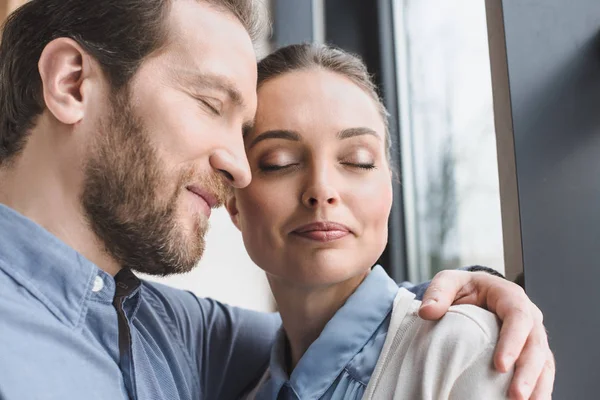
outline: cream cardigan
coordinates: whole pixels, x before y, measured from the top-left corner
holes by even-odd
[[[421,302],[414,300],[414,294],[404,289],[400,289],[395,299],[390,325],[383,349],[364,396],[364,400],[406,399],[411,400],[438,400],[447,399],[458,400],[479,399],[484,400],[505,399],[512,376],[512,372],[502,374],[495,371],[493,365],[493,355],[499,332],[499,326],[496,317],[491,313],[475,306],[466,305],[452,306],[447,313],[440,321],[434,322],[420,319],[417,314]]]

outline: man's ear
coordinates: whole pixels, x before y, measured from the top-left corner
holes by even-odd
[[[237,208],[237,204],[235,195],[232,193],[229,197],[225,203],[225,206],[227,210],[234,225],[240,230],[241,230],[239,220],[239,211]]]
[[[46,106],[56,119],[65,124],[72,125],[78,122],[83,118],[85,109],[84,105],[87,93],[87,80],[92,71],[91,64],[92,60],[77,42],[69,38],[61,37],[52,41],[44,48],[38,63],[38,68],[41,78],[44,101]]]

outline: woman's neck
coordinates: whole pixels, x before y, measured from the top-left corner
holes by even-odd
[[[313,342],[318,338],[327,323],[343,305],[361,283],[370,271],[368,269],[365,273],[340,283],[328,286],[322,286],[311,288],[298,286],[271,276],[267,276],[279,309],[285,331],[289,342],[290,356],[288,371],[290,375],[300,359]]]

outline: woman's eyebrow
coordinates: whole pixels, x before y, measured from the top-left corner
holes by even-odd
[[[380,136],[377,132],[372,129],[364,127],[357,127],[355,128],[349,128],[341,130],[337,135],[338,139],[342,140],[353,137],[364,135],[370,135],[375,137],[381,140]]]
[[[249,149],[256,145],[258,143],[265,140],[270,139],[281,139],[295,141],[297,142],[302,140],[301,135],[295,131],[287,130],[269,130],[271,131],[266,131],[262,133],[255,137],[249,145],[248,148]]]

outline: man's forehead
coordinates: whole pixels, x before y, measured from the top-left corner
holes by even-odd
[[[235,16],[225,11],[217,9],[203,1],[195,0],[181,0],[173,3],[169,25],[170,35],[167,45],[171,49],[165,49],[169,57],[168,68],[176,79],[189,85],[204,86],[221,89],[243,112],[245,124],[253,121],[256,110],[256,56],[253,44],[247,31]]]
[[[234,37],[243,40],[248,47],[254,52],[254,47],[252,39],[249,32],[240,20],[235,16],[233,12],[226,7],[220,7],[205,0],[174,0],[167,18],[167,35],[169,40],[181,43],[192,39],[196,42],[204,42],[208,45],[220,46],[220,44]]]

